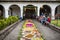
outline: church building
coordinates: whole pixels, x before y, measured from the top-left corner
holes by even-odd
[[[33,16],[37,17],[35,16],[41,16],[43,13],[46,17],[49,16],[50,16],[52,20],[56,19],[58,14],[59,17],[60,15],[60,0],[0,0],[0,17],[3,16],[4,18],[8,18],[10,16],[16,16],[17,15],[20,19],[20,17],[24,18],[25,15],[25,18],[35,18]]]

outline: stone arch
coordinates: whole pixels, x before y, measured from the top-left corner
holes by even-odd
[[[24,5],[27,6],[36,6],[33,4],[26,4],[28,5]]]
[[[9,16],[16,16],[17,15],[20,19],[21,13],[21,11],[19,6],[14,4],[15,5],[11,5],[9,8],[9,11],[8,12]]]
[[[44,6],[40,7],[40,17],[42,14],[43,13],[46,17],[49,16],[51,17],[51,7],[48,5],[42,5]]]
[[[60,17],[60,5],[59,5],[55,8],[55,19],[58,19],[58,17]],[[59,18],[60,19],[60,18]]]
[[[36,18],[37,12],[37,6],[31,5],[33,4],[29,4],[23,7],[23,16],[25,13],[25,18],[32,18]],[[28,15],[30,16],[27,16]],[[34,14],[34,17],[33,16]]]
[[[4,18],[5,10],[4,6],[2,5],[0,5],[0,19]]]

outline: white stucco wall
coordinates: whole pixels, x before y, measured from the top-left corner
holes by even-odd
[[[12,15],[14,16],[18,15],[20,18],[21,14],[20,16],[21,12],[20,14],[20,8],[16,6],[17,7],[13,7],[12,10]],[[11,5],[11,7],[12,7],[12,6]],[[10,14],[11,14],[11,13],[10,12]]]
[[[54,19],[55,17],[54,18],[55,13],[55,9],[59,4],[60,6],[60,3],[46,3],[40,2],[42,3],[36,2],[1,2],[0,4],[4,6],[5,10],[5,17],[6,17],[10,16],[8,14],[9,7],[12,5],[18,5],[20,8],[21,13],[20,16],[23,17],[23,6],[29,5],[30,4],[36,6],[37,6],[38,10],[37,11],[37,16],[39,16],[39,11],[41,6],[42,8],[43,5],[47,5],[51,7],[51,18]],[[14,15],[15,15],[15,14],[14,13]]]

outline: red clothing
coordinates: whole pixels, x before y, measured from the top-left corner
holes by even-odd
[[[48,18],[47,21],[50,22],[51,22],[51,18]]]

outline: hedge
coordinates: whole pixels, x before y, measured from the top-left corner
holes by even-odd
[[[51,23],[59,27],[60,27],[60,19],[58,20],[52,20]]]
[[[15,22],[18,21],[18,17],[16,16],[11,16],[8,18],[4,19],[0,19],[0,30],[4,29],[5,28]]]

